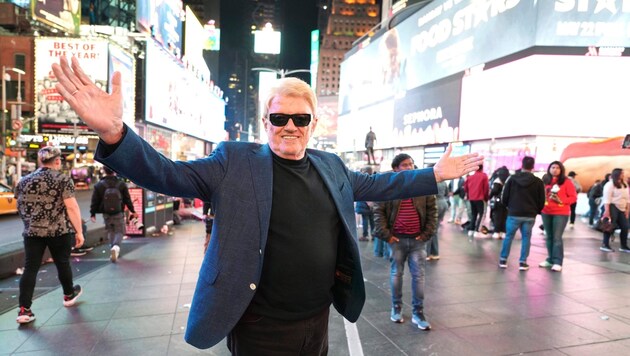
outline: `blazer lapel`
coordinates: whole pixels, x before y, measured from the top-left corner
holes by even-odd
[[[252,150],[249,154],[249,162],[253,179],[254,192],[256,197],[258,212],[259,223],[261,231],[261,247],[265,247],[269,226],[271,211],[273,188],[273,161],[270,149],[268,145],[263,145],[256,149]]]

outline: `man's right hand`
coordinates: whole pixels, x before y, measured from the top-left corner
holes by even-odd
[[[54,63],[51,68],[59,82],[55,85],[58,91],[78,115],[90,128],[96,132],[105,143],[112,144],[119,142],[123,134],[122,112],[123,108],[121,86],[121,75],[118,71],[113,74],[112,81],[112,93],[110,94],[97,87],[81,68],[77,59],[72,56],[72,69],[65,56],[61,56],[59,64]]]
[[[91,222],[94,222],[92,223],[96,222],[96,220],[95,216],[91,216],[90,218]]]
[[[396,243],[400,241],[399,238],[396,237],[392,235],[387,241],[387,243],[392,244],[392,243]]]

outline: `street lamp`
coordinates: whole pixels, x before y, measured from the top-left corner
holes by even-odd
[[[18,119],[20,119],[21,113],[21,104],[22,100],[21,95],[21,75],[25,75],[25,72],[23,70],[16,68],[10,68],[2,65],[2,153],[1,151],[2,159],[1,164],[0,179],[3,183],[7,183],[6,176],[6,110],[7,112],[6,103],[6,81],[10,79],[10,75],[7,71],[12,71],[18,74],[18,90],[17,94],[18,110]],[[21,158],[20,156],[18,160]]]

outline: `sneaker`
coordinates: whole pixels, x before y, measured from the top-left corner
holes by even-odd
[[[35,316],[30,309],[28,309],[24,307],[20,307],[20,309],[18,312],[18,316],[16,320],[16,322],[20,324],[24,324],[29,323],[35,320]]]
[[[557,264],[554,264],[551,268],[552,271],[558,272],[562,271],[562,266]]]
[[[367,241],[369,240],[365,237],[359,237],[359,241]]]
[[[500,237],[499,235],[499,239],[504,239],[506,235],[505,232],[503,232],[499,233]]]
[[[569,226],[570,229],[573,229],[574,227],[574,223],[570,223]]]
[[[418,312],[414,312],[412,316],[412,323],[418,326],[419,329],[424,330],[430,330],[431,326],[426,320],[422,310]]]
[[[468,231],[468,236],[470,237],[474,237],[473,236],[475,232],[471,230]]]
[[[501,259],[499,261],[499,268],[503,268],[503,269],[507,268],[507,260]]]
[[[95,248],[92,246],[83,246],[79,249],[87,252],[94,250],[93,249]]]
[[[539,262],[539,267],[544,268],[548,268],[552,267],[552,264],[546,260],[544,261],[540,263]]]
[[[73,289],[74,289],[73,294],[71,295],[64,295],[63,305],[66,307],[70,307],[74,305],[75,305],[76,301],[78,298],[82,293],[82,289],[80,285],[75,285]]]
[[[73,248],[71,251],[70,255],[74,257],[77,257],[82,256],[87,254],[87,251],[84,250],[79,248]]]
[[[118,245],[114,245],[110,250],[110,258],[111,262],[116,263],[119,255],[120,248]]]
[[[431,258],[433,260],[439,260],[440,258],[440,256],[438,255],[432,255]]]
[[[496,232],[492,234],[492,238],[494,239],[498,239],[500,238],[500,234],[497,232]]]
[[[522,271],[527,271],[529,269],[529,265],[525,262],[520,262],[519,265],[519,270]]]
[[[390,318],[393,322],[398,323],[403,323],[404,321],[401,311],[401,307],[399,306],[394,306],[391,311],[391,314]]]
[[[623,247],[618,249],[620,250],[618,251],[626,253],[630,253],[630,248],[625,247],[624,249]]]
[[[607,246],[603,245],[598,248],[602,251],[607,252],[613,252],[615,251],[611,248]]]
[[[483,238],[487,236],[482,232],[474,232],[473,237],[478,238]]]

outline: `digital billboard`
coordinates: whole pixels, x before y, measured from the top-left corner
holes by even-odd
[[[64,100],[55,87],[57,80],[51,68],[52,64],[59,62],[59,57],[64,56],[70,60],[72,56],[78,59],[84,71],[101,89],[106,90],[108,81],[108,45],[106,41],[100,40],[88,40],[68,38],[47,38],[35,38],[35,114],[38,120],[38,132],[43,133],[73,133],[73,120],[79,120],[77,127],[81,133],[88,133],[93,134],[70,107],[68,103]]]
[[[135,78],[135,61],[132,55],[114,44],[109,44],[109,56],[108,61],[109,77],[110,79],[115,71],[120,72],[122,81],[121,86],[123,101],[123,122],[127,124],[130,127],[134,127],[135,121],[135,99],[136,95]]]
[[[75,0],[53,1],[39,0],[31,0],[31,13],[33,18],[63,31],[73,34],[78,34],[79,32],[81,17],[81,0]]]
[[[136,9],[137,27],[140,32],[144,32],[149,34],[172,54],[179,58],[182,54],[182,40],[181,42],[182,26],[183,6],[181,0],[150,0],[148,1],[136,1]]]
[[[146,92],[145,115],[146,121],[211,142],[219,142],[225,139],[224,123],[225,119],[225,102],[213,93],[212,89],[189,71],[185,69],[163,50],[149,41],[146,50]]]

